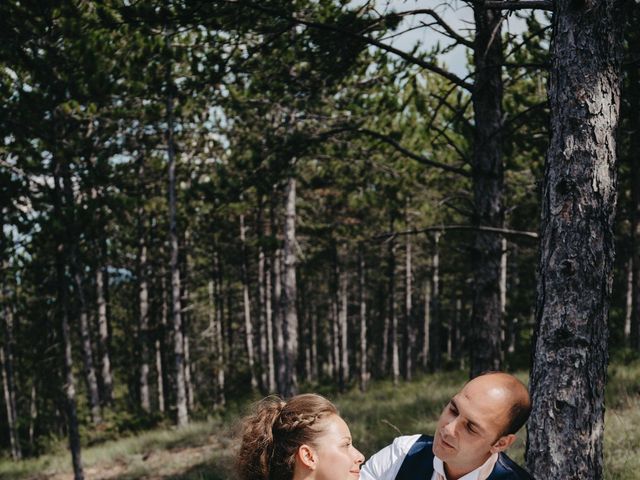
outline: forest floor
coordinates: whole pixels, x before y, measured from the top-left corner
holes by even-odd
[[[238,415],[232,414],[226,418],[194,423],[184,429],[159,429],[85,448],[83,458],[86,480],[232,480],[232,463],[235,441],[235,426]],[[341,395],[320,389],[320,393],[334,399],[351,428],[354,443],[367,457],[387,444],[397,435],[424,432],[432,432],[442,407],[466,379],[466,372],[447,372],[431,375],[425,375],[395,388],[389,381],[374,382],[366,395],[354,390]],[[610,366],[606,400],[607,408],[605,423],[605,480],[640,480],[640,361],[627,365],[615,363]],[[5,460],[0,462],[0,480],[72,480],[69,454],[62,451],[57,454],[52,454],[16,463]],[[518,442],[509,450],[509,455],[520,463],[523,459],[525,434],[521,431]],[[526,375],[521,373],[520,378],[526,382]]]

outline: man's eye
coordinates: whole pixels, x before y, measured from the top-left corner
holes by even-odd
[[[476,432],[468,423],[466,426],[466,427],[469,432],[473,434],[477,433]]]

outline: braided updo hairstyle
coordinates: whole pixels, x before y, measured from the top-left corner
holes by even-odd
[[[313,445],[315,439],[322,431],[321,419],[338,414],[337,408],[327,399],[317,394],[302,394],[293,397],[287,402],[276,396],[267,397],[258,403],[253,414],[245,418],[242,424],[242,438],[237,460],[237,468],[240,480],[291,480],[293,476],[295,457],[299,447],[304,444]]]

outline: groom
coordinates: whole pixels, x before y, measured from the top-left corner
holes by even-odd
[[[423,435],[404,436],[396,438],[393,443],[372,456],[361,469],[361,480],[532,480],[531,476],[503,453],[516,439],[515,433],[525,424],[531,409],[529,395],[525,386],[513,376],[502,372],[490,372],[470,380],[446,405],[438,421],[434,437]]]

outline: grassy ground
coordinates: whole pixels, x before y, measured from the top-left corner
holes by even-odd
[[[136,436],[106,443],[83,450],[86,478],[92,480],[227,480],[231,478],[236,415],[230,419],[196,423],[183,430],[155,430]],[[433,431],[441,408],[466,379],[464,372],[450,372],[422,377],[413,382],[394,388],[390,382],[376,382],[366,394],[354,391],[339,396],[331,395],[349,424],[357,447],[368,456],[387,444],[397,435]],[[640,383],[640,361],[627,366],[615,365],[611,367],[607,395],[607,408],[605,432],[605,480],[640,480]],[[0,461],[0,480],[71,480],[68,453],[61,452],[18,463]],[[508,454],[518,462],[522,462],[524,451],[524,433]]]

